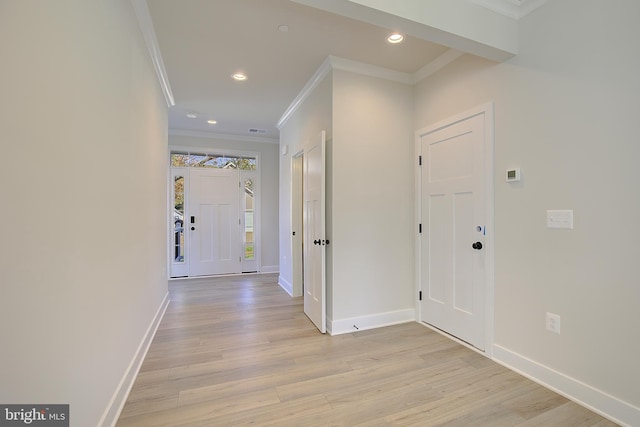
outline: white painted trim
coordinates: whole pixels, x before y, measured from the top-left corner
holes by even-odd
[[[406,73],[364,63],[334,56],[329,56],[329,58],[332,69],[336,69],[359,74],[383,79],[399,83],[408,84],[410,85],[414,83],[414,79],[413,74]]]
[[[485,261],[485,353],[488,357],[493,358],[495,297],[495,158],[495,106],[493,102],[489,102],[479,107],[484,112],[485,122],[485,226],[486,233],[485,240],[486,248]]]
[[[147,47],[160,85],[168,107],[173,107],[175,103],[166,71],[154,29],[152,20],[150,16],[146,0],[131,0],[145,43]]]
[[[304,101],[320,83],[328,73],[332,70],[331,57],[328,57],[320,66],[293,101],[276,124],[276,128],[280,130],[288,120],[295,112]]]
[[[293,288],[292,284],[287,281],[284,277],[280,276],[278,278],[278,285],[286,292],[291,296],[293,296]]]
[[[354,317],[345,319],[327,321],[328,331],[331,335],[337,335],[356,332],[360,331],[416,321],[416,312],[414,308],[374,314],[370,315]]]
[[[425,79],[446,66],[460,57],[465,53],[454,49],[450,49],[432,61],[428,63],[420,69],[413,74],[413,83],[415,84]]]
[[[133,358],[123,376],[97,426],[105,427],[108,426],[115,426],[124,406],[154,337],[169,304],[169,294],[167,293],[163,299],[143,337],[135,353]]]
[[[516,20],[520,19],[547,2],[547,0],[471,0],[471,2],[500,14]]]
[[[260,269],[260,273],[279,273],[279,265],[270,265],[266,266],[261,266]]]
[[[171,136],[184,136],[210,139],[228,141],[238,141],[245,142],[264,143],[279,144],[279,139],[275,138],[248,136],[225,134],[203,131],[176,129],[169,129],[167,133]]]
[[[494,103],[491,101],[418,130],[415,133],[415,151],[416,159],[420,152],[421,137],[477,115],[483,114],[485,118],[485,183],[485,222],[486,234],[484,238],[486,252],[485,253],[485,330],[484,351],[488,357],[492,357],[494,334],[494,317],[495,305],[494,301],[495,277],[494,245],[495,233],[495,219],[494,202],[495,198],[494,161],[494,148],[495,144],[494,125]],[[415,206],[414,210],[417,217],[415,223],[419,224],[421,217],[421,190],[420,167],[416,160],[415,167]],[[421,271],[420,264],[421,258],[420,235],[416,234],[415,240],[416,264],[416,295],[421,290]],[[422,318],[420,302],[416,300],[416,315],[419,322]]]
[[[627,426],[640,426],[640,408],[606,393],[578,380],[539,363],[499,345],[494,345],[493,360],[502,365],[550,389],[620,425]]]
[[[399,83],[410,85],[416,84],[452,62],[465,53],[454,49],[450,49],[429,63],[413,74],[406,73],[347,59],[334,56],[328,56],[286,110],[276,125],[277,129],[281,129],[287,121],[324,78],[333,70],[339,70],[356,73],[362,75],[383,79]],[[199,132],[175,130],[169,130],[169,134],[195,136]]]

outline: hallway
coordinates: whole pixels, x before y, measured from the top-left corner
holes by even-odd
[[[169,287],[171,301],[121,415],[118,426],[229,426],[250,425],[309,426],[401,425],[406,426],[615,426],[611,422],[417,323],[410,323],[333,337],[320,334],[302,312],[302,298],[290,298],[277,284],[277,274],[266,274],[171,281]]]

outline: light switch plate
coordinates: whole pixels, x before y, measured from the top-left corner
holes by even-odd
[[[547,228],[560,229],[573,229],[573,210],[547,210]]]

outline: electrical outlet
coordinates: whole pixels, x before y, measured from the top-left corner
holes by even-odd
[[[561,326],[561,319],[559,315],[547,312],[546,315],[546,328],[547,330],[557,334],[560,334]]]

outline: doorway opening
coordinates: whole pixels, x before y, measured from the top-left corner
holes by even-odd
[[[170,154],[169,261],[170,278],[259,272],[260,258],[260,187],[258,168],[258,155],[251,153],[234,154],[217,152],[172,150]]]

